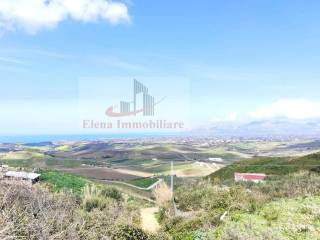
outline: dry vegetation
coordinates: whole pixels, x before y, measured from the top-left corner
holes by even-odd
[[[22,182],[14,181],[0,181],[0,239],[4,240],[27,239],[88,239],[92,240],[97,239],[149,239],[149,236],[144,233],[139,227],[140,215],[137,207],[122,199],[122,195],[115,190],[108,188],[99,189],[95,187],[87,187],[84,192],[84,197],[82,198],[64,192],[56,193],[52,193],[38,186],[31,186]]]
[[[168,202],[172,199],[172,192],[171,190],[165,182],[161,182],[153,191],[153,194],[156,200],[158,206],[162,206]]]

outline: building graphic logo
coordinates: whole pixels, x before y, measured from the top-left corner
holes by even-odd
[[[185,122],[188,116],[187,107],[186,94],[188,90],[186,82],[178,78],[174,80],[179,81],[173,85],[170,79],[154,78],[158,81],[151,81],[151,77],[144,77],[145,80],[139,80],[120,77],[115,82],[115,76],[112,80],[108,81],[104,78],[87,78],[82,80],[79,89],[81,91],[80,108],[81,125],[83,129],[95,133],[98,131],[109,131],[113,133],[142,132],[177,132],[187,129]],[[147,80],[151,83],[146,84]],[[106,106],[107,103],[111,104]]]
[[[133,81],[133,101],[120,101],[120,111],[118,112],[115,111],[114,106],[110,106],[105,112],[108,117],[122,117],[135,116],[138,114],[142,113],[143,116],[154,116],[155,112],[155,106],[160,103],[163,99],[155,103],[155,99],[154,96],[150,95],[147,87],[143,84],[135,79]],[[141,93],[142,95],[142,107],[138,107],[138,95],[139,97]]]

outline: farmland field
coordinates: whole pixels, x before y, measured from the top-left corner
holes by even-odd
[[[70,168],[60,169],[61,171],[69,173],[74,174],[88,178],[98,180],[117,180],[115,181],[124,180],[129,180],[139,178],[138,176],[122,173],[121,173],[109,168],[97,167],[81,167],[77,168]]]
[[[158,181],[160,179],[156,178],[138,178],[140,179],[135,179],[127,181],[126,182],[126,183],[142,188],[147,188]]]
[[[224,166],[243,159],[250,159],[257,156],[279,157],[292,156],[297,156],[315,152],[320,150],[320,146],[319,142],[311,140],[295,140],[287,141],[237,140],[224,141],[211,139],[195,139],[191,140],[179,139],[169,139],[165,138],[156,140],[148,139],[141,139],[86,141],[77,141],[48,142],[33,144],[0,144],[1,153],[0,158],[0,163],[9,165],[15,167],[30,169],[36,168],[46,170],[58,170],[67,173],[74,174],[95,180],[103,180],[130,181],[135,179],[169,175],[171,172],[171,160],[174,164],[174,172],[177,177],[201,177],[209,175]]]
[[[83,187],[89,182],[87,179],[77,176],[70,174],[60,172],[56,171],[42,171],[41,174],[41,181],[48,183],[53,187],[55,191],[66,189],[78,194],[82,191]]]

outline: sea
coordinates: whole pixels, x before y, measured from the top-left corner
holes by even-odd
[[[30,143],[53,142],[58,141],[94,141],[98,140],[117,139],[133,139],[150,138],[165,137],[178,136],[176,135],[172,135],[172,133],[168,134],[169,133],[132,133],[128,134],[110,134],[106,135],[98,134],[79,135],[75,134],[65,135],[14,135],[4,136],[0,135],[0,143],[19,143],[23,144]]]

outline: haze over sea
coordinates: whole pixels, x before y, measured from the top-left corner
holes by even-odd
[[[58,135],[20,135],[0,136],[0,143],[24,143],[22,144],[29,143],[49,142],[60,141],[94,141],[108,139],[125,139],[146,138],[151,137],[153,138],[167,136],[177,136],[177,135],[162,133],[124,133],[122,134],[80,134]]]

